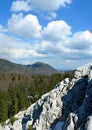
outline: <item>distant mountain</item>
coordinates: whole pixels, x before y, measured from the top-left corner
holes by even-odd
[[[58,71],[53,68],[53,67],[48,64],[40,62],[37,62],[31,65],[24,65],[13,63],[9,61],[4,59],[0,59],[0,73],[18,73],[23,74],[34,75],[35,74],[48,75],[56,73],[58,73]]]
[[[59,72],[53,68],[53,67],[48,64],[40,62],[37,62],[33,64],[29,67],[33,70],[33,73],[41,74],[39,73],[44,74],[51,74]]]

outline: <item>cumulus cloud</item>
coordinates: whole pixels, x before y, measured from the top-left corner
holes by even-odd
[[[33,58],[37,58],[41,57],[39,58],[46,56],[43,54],[41,54],[36,51],[35,46],[35,45],[33,46],[30,44],[26,42],[24,42],[24,41],[13,36],[7,35],[9,34],[0,33],[0,58],[4,58],[8,59],[12,60],[10,59],[17,60],[21,60],[21,59],[25,60]]]
[[[11,7],[11,11],[16,11],[14,12],[21,11],[28,11],[32,9],[34,10],[35,9],[39,9],[51,12],[54,11],[58,10],[60,7],[64,7],[68,4],[71,4],[72,2],[72,0],[54,0],[54,3],[53,1],[51,2],[48,0],[43,0],[45,1],[41,0],[17,0],[19,1],[15,1],[13,2]]]
[[[32,10],[36,12],[36,13],[39,12],[42,14],[45,14],[44,17],[49,20],[56,18],[57,15],[55,11],[56,11],[60,8],[63,7],[67,7],[65,6],[72,3],[72,0],[54,0],[54,3],[52,0],[51,2],[48,0],[43,0],[45,1],[41,0],[16,0],[18,1],[13,1],[11,8],[11,11],[15,12],[26,11],[24,12],[32,11]]]
[[[92,58],[92,33],[88,31],[89,30],[77,32],[69,36],[67,35],[70,33],[64,33],[68,31],[66,30],[68,29],[64,30],[65,32],[62,31],[61,35],[60,35],[61,37],[59,38],[58,38],[54,35],[52,34],[55,33],[55,31],[57,36],[58,33],[52,28],[53,30],[53,31],[49,33],[49,31],[44,30],[46,31],[46,35],[48,40],[46,40],[42,41],[40,45],[38,46],[39,50],[38,52],[42,53],[43,54],[52,55],[50,56],[55,55],[61,55],[61,56],[63,59],[74,60],[72,61],[77,60],[88,59]],[[62,41],[62,34],[63,36],[64,34],[63,38],[64,37]]]
[[[2,25],[0,25],[0,56],[1,58],[14,59],[19,59],[19,60],[23,59],[24,61],[28,59],[34,58],[39,58],[54,57],[57,59],[55,59],[56,61],[59,56],[60,57],[64,60],[68,61],[72,61],[90,59],[92,58],[92,32],[88,31],[89,30],[81,31],[77,32],[73,34],[71,31],[71,26],[66,23],[65,21],[61,20],[49,22],[46,27],[42,28],[37,18],[33,15],[31,15],[31,14],[24,17],[23,14],[13,14],[11,19],[8,22],[8,26],[11,31],[21,36],[23,36],[29,38],[30,36],[32,43],[28,41],[26,43],[21,37],[20,39],[11,34],[10,36],[8,31],[8,33],[4,33],[4,29]],[[41,37],[41,39],[37,39],[40,37]],[[38,27],[38,28],[35,27],[39,26]],[[30,23],[31,20],[31,25]],[[34,44],[33,42],[34,39]],[[33,19],[33,23],[32,21]]]
[[[40,44],[37,44],[37,51],[42,54],[44,54],[48,56],[52,56],[58,53],[60,53],[58,48],[56,46],[55,48],[56,44],[54,47],[54,44],[52,42],[43,40]]]
[[[37,38],[41,37],[41,25],[39,23],[38,19],[35,15],[29,14],[25,16],[24,17],[22,13],[19,14],[13,14],[12,16],[8,21],[8,27],[10,31],[14,33],[19,35],[20,36],[30,38]]]
[[[30,0],[31,4],[32,7],[35,8],[41,9],[47,11],[55,11],[59,9],[60,7],[64,7],[67,5],[65,4],[69,4],[73,1],[71,0],[54,0],[54,3],[53,1],[51,2],[48,0],[43,0],[45,1],[41,0],[37,1],[39,0]]]
[[[92,33],[87,30],[85,31],[76,32],[72,37],[68,43],[67,46],[72,49],[79,50],[79,51],[84,50],[90,49],[91,46],[92,48]]]
[[[53,41],[62,40],[64,40],[66,37],[67,36],[71,34],[72,34],[71,29],[71,28],[65,21],[61,20],[57,21],[55,21],[49,22],[47,26],[43,29],[43,33],[42,33],[45,39]]]
[[[16,0],[18,1],[13,1],[11,8],[11,11],[16,12],[21,11],[25,11],[26,12],[30,10],[31,9],[30,6],[27,1],[21,0]]]

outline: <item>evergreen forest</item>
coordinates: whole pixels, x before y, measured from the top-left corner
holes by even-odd
[[[71,79],[73,76],[73,72],[62,72],[64,73],[59,73],[51,75],[35,75],[31,76],[22,74],[10,73],[4,74],[0,74],[0,123],[3,123],[6,119],[11,118],[17,113],[21,110],[25,110],[28,106],[37,101],[43,94],[48,92],[53,89],[53,88],[57,83],[61,81],[67,77],[69,77]]]

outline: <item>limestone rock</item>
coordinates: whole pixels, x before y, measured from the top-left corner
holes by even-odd
[[[57,130],[57,124],[61,122],[62,126],[58,127],[58,130],[92,130],[92,64],[88,64],[84,66],[77,69],[75,72],[74,78],[70,81],[70,80],[71,79],[67,78],[56,85],[53,90],[44,95],[35,103],[28,107],[28,109],[22,112],[20,112],[16,115],[15,116],[18,120],[15,121],[13,125],[12,126],[8,120],[7,124],[6,122],[4,127],[0,126],[2,129],[3,130],[10,130],[11,128],[14,130],[27,130],[28,126],[31,125],[33,126],[34,130]]]

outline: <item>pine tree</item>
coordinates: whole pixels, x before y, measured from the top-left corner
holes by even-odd
[[[8,117],[8,103],[7,96],[6,92],[0,92],[0,122],[4,122]]]

